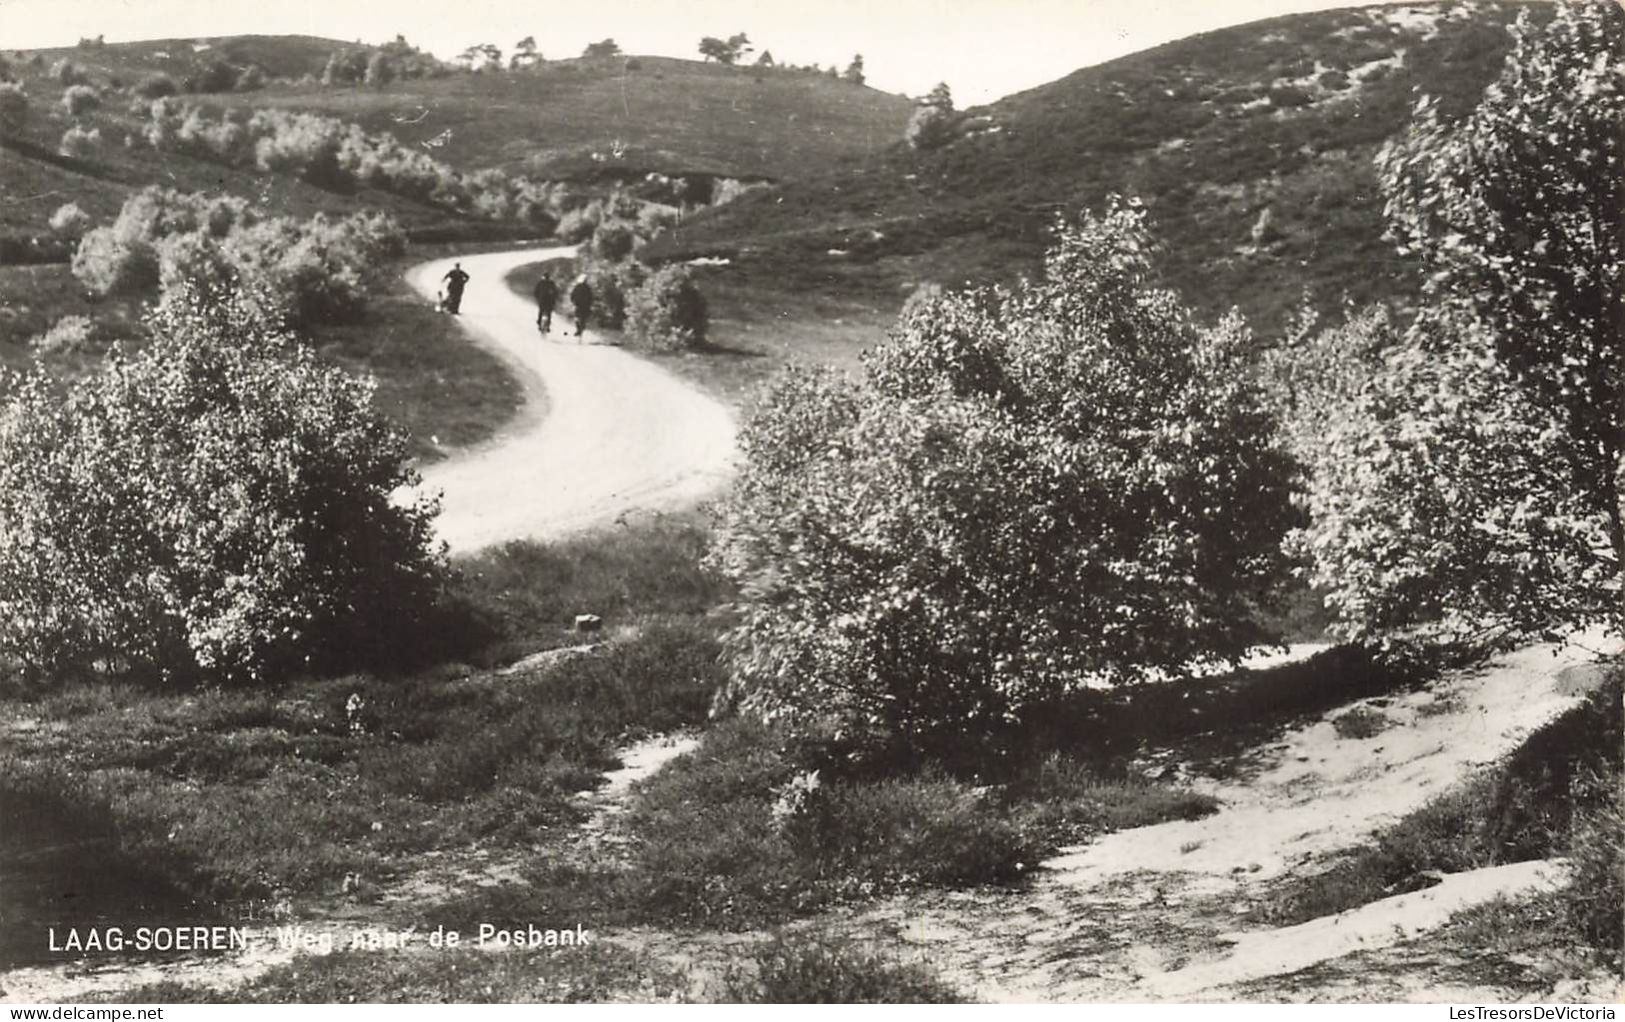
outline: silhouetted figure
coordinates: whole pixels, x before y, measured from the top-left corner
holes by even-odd
[[[448,312],[458,315],[464,289],[470,278],[469,274],[462,270],[459,261],[442,279],[447,285],[444,306]]]
[[[545,275],[535,284],[534,293],[538,308],[538,329],[545,334],[550,333],[552,315],[559,296],[559,288],[550,276]]]
[[[582,277],[577,280],[570,292],[569,297],[574,310],[575,332],[578,339],[581,337],[590,317],[594,299],[592,290],[586,279]]]

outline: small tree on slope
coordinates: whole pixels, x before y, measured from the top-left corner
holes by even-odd
[[[1105,216],[1062,227],[1038,283],[920,302],[867,363],[864,381],[854,385],[828,372],[794,371],[766,396],[743,432],[746,468],[723,511],[716,564],[743,585],[743,619],[728,641],[735,695],[745,706],[805,733],[935,753],[1000,744],[1049,700],[1086,684],[1130,682],[1205,658],[1234,657],[1263,639],[1253,617],[1254,601],[1280,574],[1279,542],[1290,523],[1287,458],[1274,447],[1275,426],[1243,368],[1248,335],[1238,319],[1199,329],[1174,296],[1155,285],[1151,241],[1137,207],[1116,204]]]
[[[1409,136],[1386,148],[1379,161],[1393,232],[1427,267],[1427,307],[1396,342],[1368,355],[1354,373],[1364,382],[1325,399],[1300,394],[1301,414],[1318,424],[1301,435],[1300,453],[1312,468],[1308,504],[1314,523],[1295,539],[1313,561],[1314,580],[1340,612],[1346,633],[1363,637],[1426,623],[1455,640],[1551,631],[1578,624],[1625,624],[1625,598],[1618,589],[1625,546],[1621,523],[1621,452],[1625,447],[1625,181],[1625,11],[1605,0],[1561,4],[1545,27],[1520,17],[1506,68],[1469,117],[1448,124],[1425,99]]]

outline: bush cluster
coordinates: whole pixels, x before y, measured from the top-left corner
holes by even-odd
[[[382,85],[392,80],[443,77],[451,73],[452,66],[410,44],[400,35],[394,40],[376,49],[346,48],[333,52],[324,66],[320,79],[321,83],[328,86],[363,84],[371,86]]]
[[[283,217],[261,219],[239,198],[185,194],[153,185],[127,200],[114,224],[87,232],[73,257],[73,274],[95,293],[105,295],[160,286],[166,295],[186,282],[242,291],[264,316],[291,329],[317,322],[353,320],[361,312],[378,265],[405,252],[405,236],[393,219],[365,212],[335,222],[319,214],[307,222]]]
[[[84,68],[66,59],[61,59],[51,66],[50,75],[64,86],[89,85],[90,79]]]
[[[657,270],[627,296],[625,326],[628,336],[638,345],[658,350],[687,350],[704,346],[708,321],[707,302],[693,280],[692,271],[683,266],[672,266]]]
[[[145,134],[152,147],[160,151],[177,151],[226,164],[294,175],[320,187],[340,191],[369,187],[461,212],[498,220],[516,219],[550,231],[557,223],[555,190],[549,185],[487,169],[467,176],[386,134],[371,135],[356,125],[319,115],[264,108],[249,115],[233,111],[216,116],[196,106],[161,100],[151,104]]]
[[[64,394],[43,372],[12,380],[0,419],[0,541],[0,647],[43,677],[102,669],[153,680],[249,683],[301,670],[336,666],[424,612],[436,590],[442,566],[430,547],[433,506],[392,497],[414,478],[406,463],[406,441],[372,408],[371,385],[329,366],[264,320],[242,294],[212,294],[187,286],[149,317],[152,344],[130,358],[117,353],[96,373]]]

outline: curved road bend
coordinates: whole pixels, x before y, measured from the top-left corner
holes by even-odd
[[[537,332],[535,305],[513,293],[503,281],[511,269],[529,262],[572,256],[572,246],[471,255],[419,264],[407,272],[407,280],[427,301],[435,299],[442,277],[456,261],[470,274],[460,316],[464,330],[516,372],[527,402],[490,440],[424,470],[423,490],[443,494],[437,532],[457,555],[509,540],[554,538],[609,523],[628,510],[673,508],[692,504],[717,491],[732,474],[736,427],[730,412],[720,403],[661,368],[604,342],[591,329],[579,344],[568,318],[555,313],[553,333],[545,338]],[[547,414],[536,413],[545,393]]]

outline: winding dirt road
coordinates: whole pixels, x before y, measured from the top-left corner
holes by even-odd
[[[509,540],[554,538],[608,523],[630,510],[666,510],[694,503],[717,491],[732,473],[736,426],[728,408],[657,366],[607,344],[590,329],[579,344],[566,317],[556,314],[553,333],[545,338],[535,329],[536,307],[510,291],[503,279],[520,264],[572,255],[572,247],[503,251],[418,264],[406,278],[426,300],[434,300],[441,279],[455,261],[470,275],[459,318],[475,342],[495,353],[518,377],[527,400],[520,413],[487,442],[425,471],[422,490],[443,494],[437,531],[457,555]],[[541,394],[546,394],[546,415],[538,414]]]

